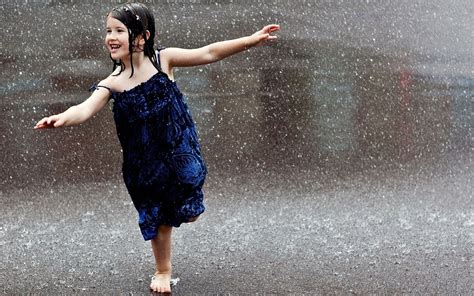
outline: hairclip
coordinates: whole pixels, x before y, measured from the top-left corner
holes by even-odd
[[[131,11],[128,7],[122,7],[123,10],[127,12],[133,14],[131,15],[135,16],[136,20],[138,21],[140,20],[140,16],[137,14],[135,14],[132,12]],[[112,10],[116,11],[121,8],[115,8]]]

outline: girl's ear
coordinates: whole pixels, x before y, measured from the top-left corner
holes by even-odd
[[[146,29],[145,36],[146,39],[144,39],[143,35],[138,35],[133,42],[133,47],[135,47],[141,51],[143,51],[147,40],[149,40],[150,36],[150,32],[147,30]]]
[[[137,43],[138,45],[143,46],[150,37],[150,33],[147,29],[145,33],[146,39],[146,41],[143,37],[143,35],[141,35],[137,36]]]

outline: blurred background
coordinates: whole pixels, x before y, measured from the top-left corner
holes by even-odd
[[[472,295],[472,261],[474,216],[472,186],[474,68],[473,61],[474,4],[468,0],[330,1],[158,0],[146,2],[156,16],[158,47],[196,48],[213,42],[252,34],[270,22],[281,25],[277,41],[207,66],[176,69],[174,75],[187,100],[197,126],[209,172],[205,188],[207,213],[197,222],[180,228],[174,235],[173,275],[184,280],[173,290],[177,295],[230,293],[235,294],[355,295],[388,294]],[[58,113],[87,99],[90,86],[107,76],[113,68],[104,45],[106,15],[111,8],[124,1],[18,0],[1,2],[0,67],[0,195],[2,219],[0,239],[0,293],[114,295],[120,294],[143,295],[154,267],[149,245],[144,243],[136,224],[136,214],[122,180],[121,169],[122,156],[112,116],[113,100],[91,120],[79,126],[50,130],[33,130],[34,123],[46,116]]]
[[[159,46],[193,48],[213,42],[251,34],[270,22],[280,24],[279,40],[270,45],[256,48],[211,65],[176,69],[175,76],[179,86],[186,95],[199,131],[205,157],[213,178],[217,173],[242,174],[263,171],[288,172],[288,168],[341,175],[386,167],[415,166],[453,156],[449,161],[470,159],[472,151],[472,102],[474,87],[472,51],[473,5],[468,1],[301,1],[297,3],[286,1],[197,1],[144,1],[155,13]],[[111,113],[112,102],[92,120],[80,126],[54,130],[32,131],[35,122],[45,116],[60,112],[87,99],[89,87],[109,74],[113,66],[103,45],[105,17],[110,8],[124,1],[25,1],[2,2],[1,63],[0,139],[2,148],[1,189],[84,181],[120,180],[121,153]]]

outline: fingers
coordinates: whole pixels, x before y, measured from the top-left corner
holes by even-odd
[[[260,38],[260,41],[258,42],[262,43],[263,42],[276,40],[279,37],[271,35],[268,33],[264,34],[262,34]]]
[[[280,27],[279,25],[270,25],[269,30],[270,33],[276,31],[277,31],[281,28]]]
[[[64,121],[60,119],[56,120],[53,124],[53,125],[55,128],[60,127],[64,124]]]
[[[271,24],[264,27],[264,28],[260,31],[264,33],[261,39],[261,43],[263,41],[272,41],[278,38],[276,37],[278,36],[271,35],[270,33],[277,31],[280,29],[280,26],[275,24]]]
[[[47,117],[46,117],[37,122],[35,126],[34,125],[34,129],[51,128],[59,127],[63,125],[64,123],[64,121],[59,118],[55,115]]]
[[[267,33],[270,33],[276,31],[280,29],[280,26],[276,24],[273,24],[265,26],[262,30],[263,31]]]
[[[33,127],[36,129],[40,128],[44,128],[45,126],[45,124],[48,119],[48,117],[46,117],[37,122],[35,126]]]

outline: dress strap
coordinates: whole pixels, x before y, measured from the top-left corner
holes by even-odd
[[[112,91],[109,87],[95,84],[93,84],[89,89],[90,92],[92,92],[96,90],[100,87],[104,88],[110,91],[111,93]]]
[[[156,51],[156,57],[157,63],[159,68],[161,69],[160,56],[160,51],[166,48],[163,47],[162,48],[158,48]]]
[[[97,85],[96,88],[97,88],[101,87],[106,89],[110,91],[111,93],[112,91],[109,87],[100,85]]]

